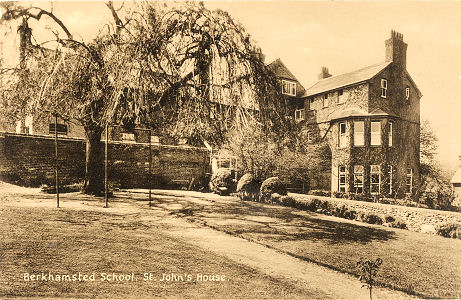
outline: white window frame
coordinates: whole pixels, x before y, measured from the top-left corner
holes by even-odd
[[[364,179],[364,167],[361,165],[354,165],[353,176],[353,185],[354,193],[358,194],[362,194],[363,193]],[[360,192],[358,192],[358,189],[360,189]]]
[[[345,101],[344,90],[338,90],[337,94],[338,93],[337,103],[339,104],[341,104],[345,103]]]
[[[160,137],[155,135],[151,135],[150,139],[151,143],[151,144],[158,145],[160,144]]]
[[[312,142],[313,140],[313,135],[312,131],[308,131],[307,134],[307,140],[308,142]]]
[[[296,109],[295,112],[295,121],[301,121],[305,119],[304,114],[305,109],[303,108],[301,109]]]
[[[389,165],[388,168],[389,185],[389,195],[392,195],[393,191],[394,171],[394,169],[392,165]]]
[[[296,96],[296,82],[289,81],[287,80],[283,80],[282,78],[282,94],[283,94],[291,96]]]
[[[339,148],[343,148],[347,147],[347,126],[345,122],[340,122],[338,125],[338,142]],[[344,134],[341,129],[344,125]]]
[[[373,196],[374,195],[380,194],[381,190],[380,191],[381,185],[381,166],[379,165],[370,165],[370,192]],[[374,178],[376,178],[372,175],[378,175],[377,180],[378,178],[378,182],[374,182]],[[377,186],[377,191],[375,190],[374,192],[374,187]]]
[[[408,103],[410,99],[410,88],[408,85],[405,89],[405,99],[407,102]]]
[[[122,135],[122,141],[125,142],[136,142],[134,133],[129,133],[123,132]]]
[[[370,145],[373,146],[380,146],[381,144],[381,121],[371,121],[370,126]],[[378,124],[378,129],[380,129],[376,132],[373,131],[373,124]]]
[[[329,106],[328,99],[328,93],[325,93],[322,97],[322,107],[325,108]]]
[[[358,147],[366,145],[365,144],[365,121],[361,120],[356,120],[358,121],[354,121],[354,137],[353,144],[354,142],[354,147]],[[357,131],[357,125],[355,124],[362,124],[363,127],[362,131]],[[358,142],[362,141],[361,142],[361,143]]]
[[[406,195],[412,195],[413,191],[413,169],[411,168],[407,168],[406,183]]]
[[[338,191],[341,192],[346,192],[347,176],[347,169],[345,165],[342,165],[338,167]]]
[[[381,79],[381,97],[383,98],[387,98],[388,92],[387,94],[388,87],[388,83],[387,79],[383,79],[385,78]]]
[[[393,121],[389,121],[388,134],[388,146],[391,147],[393,146]]]

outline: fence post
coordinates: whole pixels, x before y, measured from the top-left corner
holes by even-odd
[[[153,206],[152,205],[151,188],[152,190],[152,147],[151,134],[151,130],[150,128],[148,132],[149,134],[149,172],[148,176],[149,192],[149,207]]]
[[[107,123],[106,122],[105,131],[105,177],[104,181],[105,187],[105,208],[108,208],[108,137],[109,139],[108,129],[109,127]]]
[[[59,174],[58,170],[59,166],[58,157],[58,142],[57,123],[57,113],[55,113],[55,157],[55,176],[56,184],[55,182],[56,187],[56,191],[57,207],[58,208],[60,207],[59,200]]]

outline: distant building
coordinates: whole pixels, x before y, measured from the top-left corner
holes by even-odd
[[[458,168],[456,172],[451,180],[451,182],[455,191],[455,201],[454,205],[459,206],[461,206],[461,157],[460,155],[459,160],[460,160]]]

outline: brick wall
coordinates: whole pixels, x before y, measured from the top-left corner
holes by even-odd
[[[55,156],[54,139],[46,136],[38,136],[4,133],[0,133],[0,179],[6,181],[28,186],[38,186],[42,184],[54,184]],[[174,185],[188,185],[192,178],[197,179],[204,176],[209,170],[209,152],[203,148],[180,146],[152,145],[152,177],[153,187],[164,187]],[[147,187],[149,180],[149,146],[145,143],[131,143],[109,142],[109,180],[124,187]],[[83,181],[85,172],[85,153],[86,143],[83,139],[60,138],[58,143],[60,156],[59,163],[60,180],[61,184],[68,184]]]

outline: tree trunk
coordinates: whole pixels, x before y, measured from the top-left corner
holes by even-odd
[[[86,139],[86,169],[84,185],[83,190],[84,193],[95,195],[104,195],[104,149],[103,144],[101,140],[101,135],[103,131],[103,128],[96,126],[89,126],[85,127]]]

